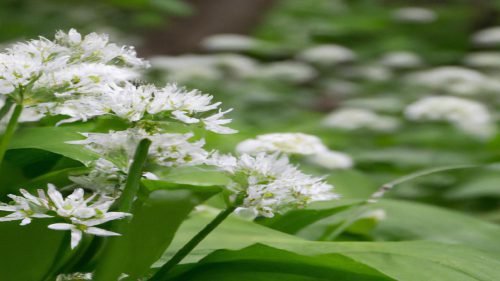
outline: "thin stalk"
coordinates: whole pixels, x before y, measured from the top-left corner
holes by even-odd
[[[148,138],[141,140],[136,149],[133,162],[129,169],[127,180],[122,194],[119,200],[117,208],[119,212],[131,212],[133,202],[139,188],[144,164],[145,164],[151,142]],[[115,272],[115,270],[108,270],[115,267],[122,261],[123,255],[121,252],[121,242],[120,237],[114,237],[106,240],[102,250],[102,256],[100,256],[94,276],[94,280],[100,280],[104,281],[117,280],[118,276],[121,272]],[[121,234],[125,234],[128,222],[127,220],[122,220],[113,222],[110,230]]]
[[[381,198],[389,191],[401,184],[415,179],[424,176],[436,173],[453,170],[462,169],[477,168],[482,166],[478,165],[466,164],[468,165],[455,165],[433,168],[427,169],[410,174],[396,179],[388,183],[384,184],[366,200],[365,200],[353,205],[352,210],[347,217],[328,237],[330,241],[333,241],[354,223],[358,220],[359,216],[369,210],[367,206],[368,204],[377,202],[377,200]]]
[[[13,113],[10,117],[7,127],[0,142],[0,164],[2,163],[5,153],[14,134],[17,126],[18,120],[21,114],[23,109],[23,105],[21,104],[16,104]]]
[[[222,211],[208,224],[199,232],[193,237],[180,249],[175,253],[173,257],[156,272],[148,281],[160,281],[167,280],[169,271],[173,268],[183,260],[197,245],[201,242],[216,228],[240,205],[244,197],[244,194],[239,194],[236,199],[234,204],[230,205],[226,209]]]

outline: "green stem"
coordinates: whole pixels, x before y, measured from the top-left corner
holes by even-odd
[[[366,200],[360,202],[356,204],[351,207],[351,212],[347,216],[347,217],[328,237],[329,241],[333,241],[354,223],[358,220],[359,216],[364,215],[362,214],[370,209],[366,206],[371,203],[375,203],[378,199],[382,198],[386,193],[402,183],[413,180],[420,177],[436,173],[454,170],[461,169],[478,168],[482,165],[466,164],[464,165],[453,165],[441,167],[427,169],[415,172],[396,179],[383,185]]]
[[[5,115],[9,112],[12,107],[14,103],[10,98],[8,99],[6,99],[4,104],[0,110],[0,120],[2,120]]]
[[[9,145],[10,141],[14,134],[18,121],[23,109],[23,105],[21,104],[16,104],[14,111],[10,118],[6,129],[0,142],[0,164],[2,163],[5,153]]]
[[[239,194],[236,199],[234,204],[230,205],[229,207],[222,211],[207,225],[199,232],[186,243],[181,249],[176,252],[174,256],[155,273],[148,281],[160,281],[167,280],[169,271],[173,268],[183,260],[187,255],[217,227],[240,205],[244,198],[244,194]]]
[[[133,162],[129,169],[127,180],[122,194],[118,204],[118,212],[131,212],[133,202],[139,188],[144,164],[145,164],[151,142],[148,138],[141,140],[136,149]],[[121,252],[121,242],[120,237],[113,237],[105,242],[102,250],[102,254],[96,268],[93,280],[100,280],[104,281],[117,280],[120,273],[108,269],[115,267],[122,260],[123,256]],[[127,219],[113,222],[110,230],[124,235],[127,229],[128,222]]]

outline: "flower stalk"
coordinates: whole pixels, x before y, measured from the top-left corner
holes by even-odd
[[[5,154],[11,140],[15,132],[18,122],[18,121],[23,109],[23,105],[21,104],[16,104],[14,108],[14,110],[10,118],[5,131],[1,140],[0,141],[0,165],[2,162]]]
[[[136,149],[132,165],[130,166],[126,184],[121,197],[118,203],[118,212],[130,212],[132,208],[133,202],[139,188],[144,164],[145,164],[151,142],[149,139],[142,139],[139,143]],[[122,259],[117,256],[122,254],[120,252],[121,239],[114,239],[105,242],[102,251],[102,255],[95,271],[94,280],[116,280],[119,276],[110,276],[110,274],[115,274],[114,271],[108,271],[108,269]],[[118,233],[125,234],[127,225],[127,221],[117,221],[111,226],[111,230]]]
[[[167,280],[169,272],[178,264],[200,243],[216,228],[231,214],[233,213],[235,209],[241,205],[245,196],[245,193],[239,193],[233,204],[229,205],[226,209],[222,211],[208,224],[199,232],[193,237],[180,249],[176,252],[174,256],[155,273],[148,281],[160,281]]]

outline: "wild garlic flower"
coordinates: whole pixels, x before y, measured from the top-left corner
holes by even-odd
[[[83,273],[77,272],[79,273],[75,273],[59,274],[57,277],[55,281],[77,281],[92,280],[93,274],[91,273]]]
[[[53,41],[43,38],[15,44],[0,53],[0,94],[11,96],[15,101],[33,110],[39,114],[52,115],[60,114],[71,116],[66,122],[82,120],[107,113],[101,105],[106,95],[104,86],[110,83],[119,83],[139,77],[138,69],[147,67],[148,63],[136,57],[136,54],[132,47],[120,46],[109,42],[107,35],[93,33],[83,36],[72,28],[68,33],[58,32]]]
[[[423,64],[421,58],[416,54],[411,52],[403,51],[394,51],[396,52],[391,52],[384,54],[380,60],[380,64],[387,67],[401,69],[407,69],[419,67]]]
[[[244,194],[244,200],[240,207],[236,208],[236,213],[247,216],[254,217],[258,216],[273,217],[276,212],[280,213],[293,208],[301,208],[311,202],[329,200],[338,198],[338,195],[331,192],[333,187],[325,182],[323,178],[310,176],[303,173],[294,166],[290,164],[288,158],[284,155],[260,153],[255,156],[244,154],[237,158],[232,156],[214,154],[210,163],[226,173],[234,180],[228,185],[228,189],[235,194]]]
[[[322,65],[334,65],[347,62],[350,62],[356,59],[356,54],[351,50],[345,47],[339,45],[331,44],[321,45],[313,46],[300,52],[297,56],[298,59],[307,62]]]
[[[119,167],[113,163],[103,158],[100,158],[90,164],[90,171],[87,175],[69,176],[70,180],[80,186],[98,193],[106,194],[115,198],[124,187],[127,177],[127,170]]]
[[[432,121],[443,121],[448,122],[465,131],[475,134],[480,132],[485,133],[487,128],[492,128],[493,124],[493,118],[487,108],[482,104],[478,102],[462,98],[450,96],[431,96],[422,99],[408,106],[405,111],[406,117],[411,120]]]
[[[237,146],[236,151],[240,153],[252,154],[256,154],[260,152],[265,152],[269,153],[280,152],[288,154],[301,154],[305,155],[319,153],[328,149],[318,137],[311,135],[300,133],[272,133],[268,134],[260,135],[255,139],[250,139],[240,142]]]
[[[314,68],[307,64],[301,62],[291,61],[283,61],[279,62],[271,63],[262,65],[252,73],[249,74],[248,77],[269,80],[275,80],[293,83],[303,83],[309,81],[313,79],[317,76],[317,72]]]
[[[353,161],[351,157],[344,153],[332,151],[316,136],[300,133],[272,133],[257,136],[257,138],[244,140],[237,145],[236,152],[243,154],[255,155],[262,152],[271,153],[297,154],[302,155],[306,155],[309,162],[316,165],[329,169],[343,169],[353,167]]]
[[[315,165],[320,166],[324,168],[332,170],[341,169],[348,169],[353,167],[354,163],[353,159],[347,154],[341,152],[335,151],[327,150],[320,153],[313,154],[307,156],[307,160],[311,163]]]
[[[101,236],[117,236],[121,234],[112,232],[96,227],[98,225],[114,220],[121,219],[131,214],[120,212],[107,212],[115,201],[106,197],[98,196],[95,194],[86,198],[83,189],[79,188],[75,189],[73,193],[64,198],[54,185],[49,183],[47,193],[43,190],[38,190],[38,197],[37,197],[22,189],[20,191],[23,196],[8,195],[14,201],[14,205],[0,204],[0,211],[12,212],[10,215],[0,218],[0,221],[22,220],[21,225],[29,224],[33,218],[39,218],[60,217],[67,222],[50,224],[48,227],[55,230],[71,230],[71,249],[75,248],[81,240],[84,233]]]
[[[468,66],[476,68],[499,69],[500,69],[500,52],[476,52],[466,55],[466,56],[463,61]]]
[[[126,170],[131,163],[137,146],[141,139],[147,138],[152,141],[149,151],[149,157],[152,162],[162,166],[170,167],[175,166],[190,166],[204,164],[209,154],[203,147],[205,143],[203,139],[192,142],[188,141],[195,136],[191,133],[181,134],[173,133],[169,134],[155,133],[150,134],[142,129],[133,128],[123,131],[111,131],[108,133],[83,133],[87,138],[83,140],[68,142],[74,144],[83,144],[88,148],[98,153],[115,164],[122,170]]]
[[[219,108],[221,102],[212,102],[213,96],[201,93],[197,90],[188,91],[179,87],[175,84],[169,84],[162,88],[157,88],[153,85],[146,85],[136,86],[130,83],[126,83],[121,86],[114,84],[107,85],[107,91],[108,95],[107,99],[102,100],[101,106],[105,107],[110,113],[127,120],[133,122],[141,120],[147,114],[154,116],[166,117],[188,124],[200,124],[206,129],[213,132],[221,134],[229,134],[236,133],[237,131],[224,126],[233,120],[223,118],[226,113],[232,111],[232,109],[223,111]]]
[[[500,45],[500,26],[492,26],[494,27],[489,27],[485,29],[481,30],[476,33],[472,35],[472,42],[478,46],[491,47]]]
[[[201,44],[204,49],[212,51],[248,51],[254,49],[259,46],[260,42],[256,39],[251,37],[239,34],[218,34],[207,37],[203,40]]]
[[[392,15],[394,20],[402,22],[417,23],[429,23],[434,21],[438,18],[436,13],[429,9],[418,7],[403,7],[405,8],[400,8],[394,11]]]
[[[500,83],[488,77],[477,71],[461,67],[449,66],[445,66],[412,74],[407,77],[407,81],[411,84],[435,90],[440,90],[450,94],[469,95],[486,92],[495,92],[500,90]]]
[[[382,131],[380,132],[392,131],[399,127],[399,122],[396,118],[380,115],[367,109],[355,108],[343,108],[331,113],[325,117],[322,123],[325,127],[342,129],[347,130],[367,129],[375,131]]]

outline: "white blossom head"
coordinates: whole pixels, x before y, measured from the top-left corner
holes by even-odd
[[[326,44],[324,45],[320,45],[314,46],[304,50],[297,55],[297,58],[300,60],[320,65],[334,65],[342,63],[350,62],[356,59],[356,54],[351,50],[345,47],[339,45],[331,44]]]
[[[467,68],[452,66],[444,66],[411,74],[407,78],[408,82],[415,85],[434,90],[439,90],[449,94],[468,95],[486,92],[495,92],[500,90],[500,83],[492,79],[477,71]]]
[[[402,51],[397,51],[393,52],[390,52],[383,55],[379,62],[383,65],[391,68],[402,69],[407,69],[419,67],[423,64],[421,58],[416,54],[412,52]]]
[[[112,199],[94,194],[90,196],[85,196],[83,189],[79,188],[75,189],[71,194],[65,197],[60,193],[54,185],[50,184],[48,186],[47,193],[39,188],[37,197],[22,189],[20,191],[23,196],[8,195],[15,203],[10,205],[1,203],[0,210],[12,213],[1,218],[0,221],[22,220],[21,225],[29,224],[33,218],[44,218],[57,217],[66,221],[63,223],[54,223],[47,226],[51,229],[58,230],[67,230],[71,231],[71,248],[74,249],[80,242],[84,234],[103,236],[116,236],[121,235],[95,226],[114,220],[121,219],[131,214],[120,212],[109,212],[108,210],[114,202]]]
[[[270,153],[279,152],[289,154],[301,154],[306,155],[320,153],[328,149],[318,137],[311,135],[300,133],[272,133],[261,135],[254,139],[250,139],[240,142],[237,146],[236,150],[240,153],[252,154],[257,154],[260,152],[265,152]]]
[[[465,131],[474,134],[476,131],[480,136],[484,136],[485,132],[491,132],[493,124],[493,119],[487,108],[481,103],[467,99],[451,96],[430,96],[417,101],[414,103],[409,105],[405,110],[406,117],[411,120],[430,121],[441,121],[448,122]]]
[[[322,123],[325,127],[342,129],[347,130],[367,129],[375,131],[393,131],[399,127],[400,123],[396,118],[380,115],[368,109],[354,108],[345,108],[332,112],[323,119]]]
[[[327,150],[320,153],[313,154],[308,156],[307,159],[310,163],[330,170],[343,169],[348,169],[353,167],[354,163],[353,159],[348,155],[342,152],[334,151]]]
[[[275,213],[281,213],[293,208],[300,208],[306,206],[309,202],[329,200],[338,198],[337,194],[331,192],[334,187],[324,182],[323,178],[315,177],[304,174],[295,167],[290,164],[286,156],[275,154],[260,153],[254,156],[243,154],[237,158],[230,156],[221,156],[217,154],[212,156],[212,164],[218,167],[227,173],[233,180],[227,187],[235,194],[243,194],[243,201],[236,212],[248,216],[254,217],[258,216],[273,217]]]
[[[486,52],[477,52],[471,53],[467,55],[466,56],[463,61],[465,65],[475,68],[490,69],[500,69],[500,52],[488,52],[484,51]]]
[[[432,10],[420,7],[403,7],[405,8],[400,8],[394,11],[392,15],[394,20],[401,22],[416,23],[427,23],[434,22],[438,17],[436,13]]]
[[[251,50],[255,48],[260,44],[258,40],[248,36],[239,34],[217,34],[208,37],[204,39],[201,44],[204,49],[212,51],[247,51]]]
[[[475,45],[485,47],[490,47],[499,46],[500,44],[500,26],[494,26],[479,31],[472,35],[472,41]]]
[[[299,62],[293,61],[281,61],[262,65],[253,72],[248,74],[249,77],[262,79],[269,80],[275,80],[293,83],[303,83],[309,81],[313,79],[317,76],[317,72],[314,68],[307,64]]]

